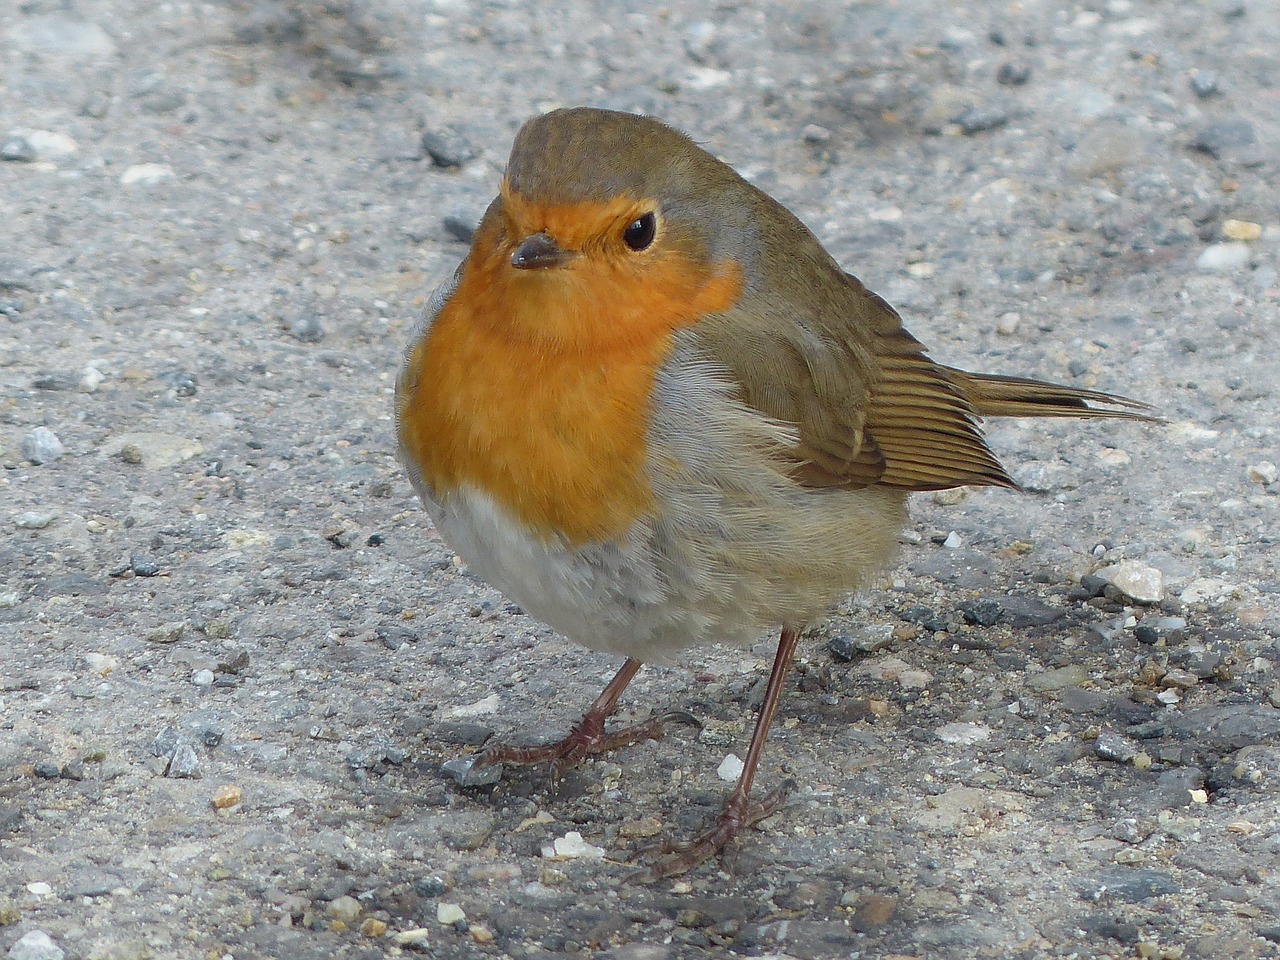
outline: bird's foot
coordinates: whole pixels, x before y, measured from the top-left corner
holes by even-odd
[[[714,825],[700,836],[690,841],[679,843],[667,842],[639,852],[637,859],[648,860],[647,865],[625,877],[627,881],[645,883],[684,873],[718,854],[742,831],[770,817],[781,809],[788,795],[795,787],[795,781],[789,778],[757,803],[748,803],[745,797],[732,796]]]
[[[472,766],[477,769],[498,764],[527,765],[550,763],[553,777],[576,765],[588,756],[611,752],[642,741],[661,739],[665,724],[673,722],[685,723],[701,728],[701,723],[692,715],[682,711],[671,711],[611,732],[604,731],[604,716],[595,716],[590,713],[577,723],[563,739],[546,745],[522,747],[499,743],[488,745],[476,758]]]

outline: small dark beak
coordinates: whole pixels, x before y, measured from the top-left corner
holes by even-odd
[[[561,249],[551,237],[545,233],[535,233],[525,238],[510,258],[512,266],[518,269],[540,269],[562,265],[572,257],[572,253]]]

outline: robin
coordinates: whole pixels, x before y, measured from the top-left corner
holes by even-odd
[[[1017,486],[981,437],[980,418],[995,416],[1147,418],[1142,405],[1122,397],[1024,378],[963,372],[931,360],[888,303],[844,271],[796,217],[687,137],[651,117],[574,107],[533,118],[517,134],[500,189],[478,226],[468,255],[430,301],[397,381],[396,408],[400,457],[439,531],[479,576],[572,641],[627,658],[614,678],[564,739],[542,747],[488,745],[476,764],[568,764],[660,734],[671,714],[613,731],[604,725],[640,665],[702,642],[746,644],[780,628],[777,652],[740,777],[717,821],[699,838],[659,850],[642,876],[653,879],[683,872],[716,854],[737,834],[780,808],[785,788],[752,803],[751,784],[802,627],[885,570],[904,524],[907,494],[966,485]]]

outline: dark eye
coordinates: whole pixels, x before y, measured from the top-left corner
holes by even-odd
[[[623,233],[624,243],[633,251],[642,251],[649,247],[655,238],[656,228],[656,217],[654,213],[650,212],[644,214],[630,223]]]

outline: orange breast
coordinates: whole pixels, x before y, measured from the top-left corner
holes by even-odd
[[[482,225],[456,291],[410,354],[399,408],[400,440],[435,496],[442,499],[466,484],[485,492],[545,540],[560,535],[575,545],[619,537],[654,507],[646,473],[648,427],[655,373],[671,350],[673,332],[707,314],[727,309],[741,293],[741,271],[735,264],[701,265],[674,252],[632,263],[584,255],[565,267],[542,270],[513,270],[499,224]]]

